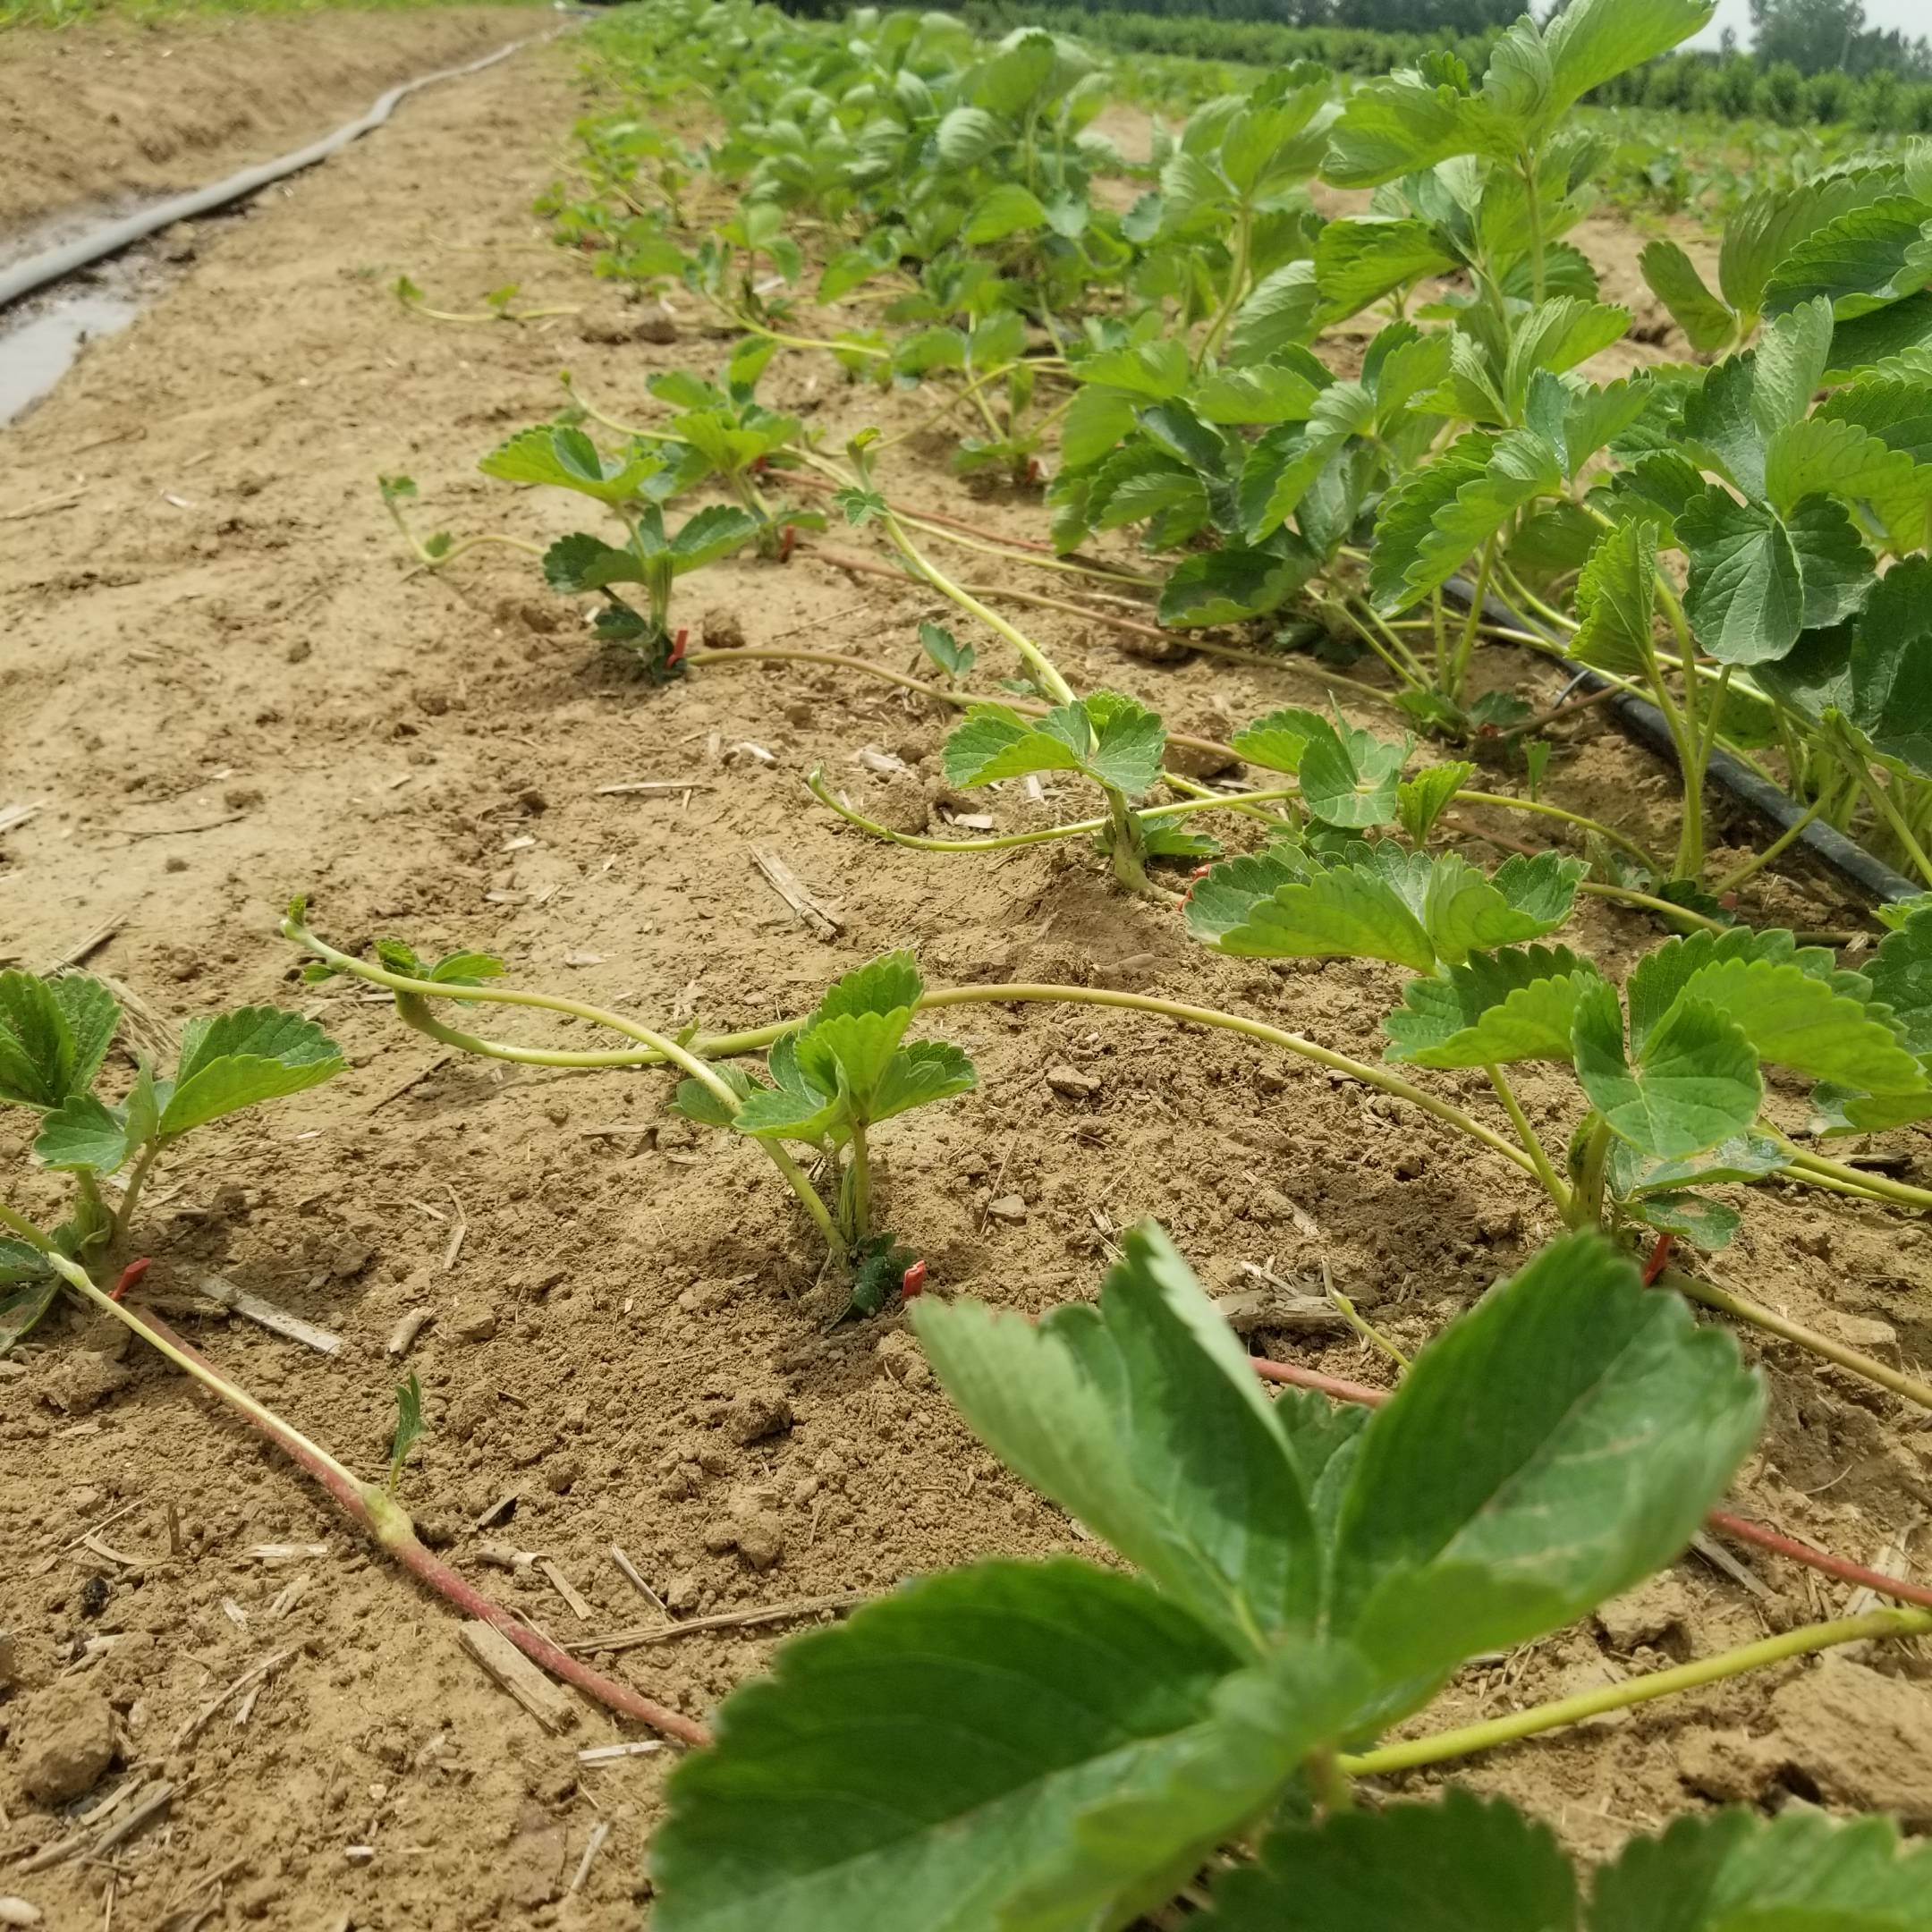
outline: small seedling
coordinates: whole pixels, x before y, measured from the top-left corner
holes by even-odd
[[[420,1383],[413,1369],[405,1382],[395,1388],[397,1419],[392,1442],[386,1482],[386,1492],[393,1497],[399,1488],[403,1465],[411,1451],[424,1432],[426,1427],[422,1416]]]
[[[835,1249],[852,1270],[852,1312],[877,1313],[900,1284],[914,1257],[874,1223],[874,1175],[869,1134],[877,1125],[904,1112],[973,1089],[977,1076],[964,1052],[947,1042],[921,1040],[902,1044],[925,988],[911,953],[892,953],[837,980],[802,1026],[781,1038],[767,1055],[764,1083],[733,1064],[716,1069],[730,1090],[731,1102],[711,1084],[686,1079],[676,1090],[677,1110],[700,1124],[729,1129],[764,1141],[788,1141],[809,1148],[822,1165],[825,1182],[835,1201]]]
[[[512,306],[520,291],[518,284],[511,283],[488,292],[482,297],[483,309],[473,311],[453,311],[429,306],[423,292],[407,275],[397,277],[392,291],[405,308],[429,319],[453,324],[482,324],[495,322],[526,323],[550,318],[575,315],[581,311],[577,305],[553,305],[517,309]]]
[[[336,1045],[318,1027],[300,1015],[270,1008],[246,1008],[188,1022],[182,1030],[181,1056],[172,1078],[158,1077],[144,1056],[124,1098],[109,1103],[95,1090],[120,1021],[121,1006],[105,983],[85,975],[41,976],[12,970],[0,975],[0,1103],[25,1106],[41,1116],[32,1151],[41,1167],[72,1175],[75,1191],[71,1214],[48,1233],[10,1208],[0,1208],[0,1221],[13,1234],[0,1240],[0,1352],[31,1329],[53,1303],[62,1280],[50,1254],[89,1267],[121,1259],[152,1165],[179,1139],[203,1125],[265,1101],[312,1087],[341,1072],[345,1063]],[[110,1205],[106,1185],[124,1174],[119,1201]]]

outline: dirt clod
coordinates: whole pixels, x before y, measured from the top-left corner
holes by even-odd
[[[29,1699],[15,1728],[20,1742],[19,1771],[21,1788],[30,1798],[49,1808],[67,1803],[92,1790],[114,1762],[115,1745],[112,1708],[100,1691],[82,1680],[64,1680],[43,1689]]]
[[[460,1340],[472,1343],[487,1342],[494,1338],[499,1327],[499,1312],[495,1303],[486,1300],[470,1300],[460,1304],[451,1320],[451,1331]]]
[[[722,1426],[728,1439],[742,1446],[788,1432],[793,1425],[792,1403],[782,1393],[775,1390],[748,1390],[733,1398],[725,1411]]]

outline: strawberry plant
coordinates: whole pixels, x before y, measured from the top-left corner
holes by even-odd
[[[774,1673],[726,1700],[715,1748],[677,1768],[652,1863],[666,1932],[731,1932],[758,1927],[1124,1928],[1209,1868],[1217,1922],[1411,1925],[1418,1898],[1445,1922],[1552,1928],[1576,1923],[1573,1879],[1550,1839],[1508,1808],[1462,1799],[1368,1817],[1349,1810],[1352,1783],[1383,1767],[1437,1761],[1562,1719],[1562,1707],[1376,1751],[1375,1736],[1428,1704],[1464,1659],[1552,1631],[1672,1559],[1750,1448],[1764,1394],[1724,1337],[1702,1330],[1595,1235],[1569,1236],[1499,1285],[1419,1356],[1392,1400],[1366,1420],[1311,1395],[1265,1396],[1242,1349],[1165,1236],[1149,1225],[1133,1233],[1097,1305],[1061,1309],[1041,1321],[922,1298],[911,1318],[942,1384],[980,1440],[1128,1564],[993,1560],[925,1579],[781,1651]],[[1597,1877],[1598,1924],[1718,1927],[1807,1901],[1831,1924],[1864,1904],[1882,1927],[1911,1926],[1923,1877],[1884,1828],[1733,1817],[1682,1826]],[[1888,1610],[1776,1638],[1705,1665],[1703,1681],[1868,1634],[1902,1636],[1932,1628],[1932,1612]],[[1604,1700],[1630,1704],[1673,1687],[1636,1678]],[[1231,1869],[1219,1847],[1260,1840],[1259,1861]]]
[[[485,457],[479,465],[485,474],[518,485],[559,487],[603,506],[621,525],[623,541],[616,545],[589,532],[573,532],[544,547],[493,532],[453,541],[445,532],[420,539],[408,523],[402,504],[417,496],[415,482],[405,476],[381,479],[382,500],[400,531],[425,567],[438,568],[479,544],[497,544],[539,555],[547,584],[565,595],[597,595],[603,599],[593,623],[597,637],[632,653],[648,681],[660,684],[682,672],[682,632],[673,631],[671,601],[677,580],[761,538],[770,521],[734,505],[711,504],[697,510],[674,531],[665,525],[665,505],[674,496],[711,472],[712,460],[688,443],[651,444],[637,437],[615,458],[604,453],[580,426],[555,422],[521,432]]]
[[[579,1068],[670,1063],[684,1075],[673,1097],[674,1109],[694,1123],[741,1135],[764,1153],[803,1208],[826,1244],[827,1258],[850,1277],[851,1307],[858,1313],[877,1313],[913,1259],[877,1222],[872,1129],[920,1106],[973,1090],[977,1075],[963,1051],[945,1042],[904,1039],[927,992],[911,953],[892,953],[836,980],[812,1013],[758,1037],[767,1050],[762,1080],[716,1054],[694,1052],[689,1034],[676,1038],[582,1003],[500,987],[504,963],[490,954],[463,951],[428,963],[401,940],[378,940],[373,964],[331,947],[309,929],[305,901],[291,903],[280,929],[307,957],[304,978],[315,983],[345,973],[391,991],[402,1021],[447,1046],[520,1063]],[[516,1005],[567,1014],[611,1029],[635,1044],[630,1050],[585,1052],[501,1044],[445,1025],[430,1010],[431,998]],[[788,1144],[809,1150],[811,1174],[788,1150]]]
[[[1759,1179],[1806,1157],[1763,1118],[1765,1065],[1779,1065],[1815,1081],[1819,1130],[1832,1135],[1931,1116],[1932,913],[1917,912],[1880,945],[1867,973],[1843,971],[1825,948],[1798,946],[1789,932],[1735,929],[1670,939],[1637,963],[1622,996],[1591,963],[1567,949],[1534,945],[1565,916],[1582,868],[1552,854],[1510,860],[1489,880],[1453,855],[1429,857],[1380,840],[1318,850],[1283,845],[1218,866],[1195,886],[1187,911],[1194,933],[1219,951],[1247,957],[1351,957],[1387,961],[1411,970],[1401,1006],[1384,1021],[1392,1063],[1482,1071],[1492,1082],[1550,1199],[1573,1226],[1633,1222],[1710,1249],[1726,1245],[1740,1223],[1735,1210],[1697,1191],[1699,1186]],[[1515,1100],[1504,1068],[1525,1063],[1554,1063],[1572,1072],[1586,1104],[1561,1171]]]
[[[120,1004],[103,982],[80,973],[50,977],[10,970],[0,974],[0,1104],[28,1107],[39,1117],[32,1154],[40,1167],[72,1177],[72,1207],[57,1226],[44,1233],[15,1210],[0,1205],[0,1224],[12,1233],[0,1240],[0,1352],[30,1330],[51,1307],[64,1277],[52,1264],[55,1255],[84,1268],[118,1263],[127,1246],[143,1190],[156,1161],[185,1135],[216,1120],[325,1081],[344,1068],[341,1052],[320,1029],[299,1015],[262,1006],[188,1021],[173,1075],[160,1076],[143,1056],[125,1097],[111,1102],[97,1092],[105,1059],[121,1021]],[[108,1183],[119,1182],[119,1200],[110,1201]]]
[[[871,1130],[889,1118],[973,1089],[977,1075],[963,1051],[947,1042],[903,1039],[925,988],[911,953],[897,951],[837,979],[802,1025],[776,1040],[766,1056],[765,1080],[728,1063],[712,1080],[686,1079],[677,1088],[674,1105],[688,1119],[768,1143],[784,1140],[809,1148],[819,1167],[822,1183],[834,1199],[835,1251],[852,1270],[852,1307],[856,1313],[877,1313],[914,1257],[875,1224]],[[717,1090],[719,1078],[730,1090],[730,1099]]]

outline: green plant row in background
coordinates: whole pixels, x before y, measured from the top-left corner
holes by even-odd
[[[1502,27],[1519,10],[1509,7],[1496,25],[1475,30],[1453,23],[1425,30],[1389,31],[1358,23],[1360,13],[1351,7],[1348,25],[1296,25],[1239,12],[1183,6],[1125,10],[1102,5],[1021,6],[1013,0],[976,0],[964,13],[982,31],[1001,33],[1024,22],[1082,37],[1113,52],[1157,55],[1264,67],[1312,59],[1344,73],[1374,75],[1414,64],[1434,51],[1452,52],[1479,72],[1487,63]],[[1735,118],[1756,115],[1782,126],[1850,126],[1872,133],[1932,132],[1932,78],[1883,66],[1860,77],[1831,66],[1808,75],[1788,59],[1762,64],[1748,55],[1712,50],[1662,55],[1600,87],[1588,97],[1591,106],[1640,106]]]

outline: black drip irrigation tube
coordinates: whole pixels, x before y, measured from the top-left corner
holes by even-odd
[[[1916,896],[1923,888],[1881,861],[1852,838],[1819,819],[1812,819],[1793,841],[1835,874],[1882,903]],[[1805,818],[1806,808],[1720,747],[1711,750],[1707,775],[1735,798],[1785,834]],[[1674,742],[1664,716],[1654,703],[1622,691],[1605,703],[1626,734],[1659,754],[1674,768],[1678,763]],[[1481,615],[1492,623],[1543,637],[1560,654],[1563,643],[1549,630],[1492,594],[1485,597]],[[1473,600],[1474,588],[1467,580],[1456,577],[1445,585],[1445,595],[1466,610]],[[1591,693],[1614,688],[1610,680],[1580,666],[1575,675],[1575,686]]]
[[[273,183],[324,160],[388,120],[396,104],[416,89],[480,72],[536,41],[552,38],[560,28],[548,34],[523,38],[479,59],[402,82],[384,93],[365,114],[301,149],[239,172],[214,184],[167,199],[136,214],[97,226],[70,242],[37,253],[0,272],[0,308],[133,245],[179,221],[203,215],[253,195]]]

